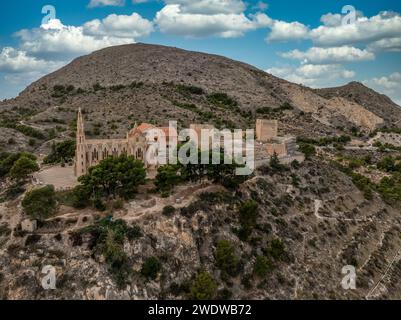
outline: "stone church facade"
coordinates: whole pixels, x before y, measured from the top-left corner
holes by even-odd
[[[77,120],[76,145],[76,152],[74,166],[74,171],[76,178],[86,174],[89,168],[98,164],[103,160],[111,156],[130,155],[139,160],[143,161],[148,172],[157,169],[157,165],[153,164],[158,154],[151,154],[149,149],[157,140],[152,133],[154,129],[163,131],[166,138],[167,149],[169,146],[169,141],[177,138],[177,132],[169,128],[160,127],[156,127],[150,124],[144,123],[137,125],[131,130],[127,134],[125,139],[87,139],[85,134],[84,121],[81,110],[79,108]]]

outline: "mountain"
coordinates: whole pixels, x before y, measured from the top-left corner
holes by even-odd
[[[356,127],[363,131],[370,131],[380,126],[392,124],[400,111],[390,100],[359,84],[350,85],[337,89],[314,90],[285,81],[249,65],[219,56],[187,51],[175,48],[143,44],[134,44],[107,48],[79,58],[57,71],[44,77],[28,86],[17,98],[0,102],[0,121],[13,124],[22,121],[43,131],[61,127],[69,132],[69,124],[73,122],[77,108],[81,106],[86,114],[88,134],[109,137],[123,135],[134,122],[148,122],[165,125],[170,120],[177,119],[182,126],[195,122],[213,123],[218,127],[253,127],[256,117],[279,118],[282,123],[281,129],[286,133],[310,137],[321,135],[347,134],[351,128]],[[10,132],[5,132],[3,142],[8,139]],[[25,141],[20,138],[20,147],[26,146]]]
[[[325,98],[330,99],[336,97],[341,97],[351,102],[357,103],[385,120],[386,124],[391,125],[399,124],[401,119],[401,108],[388,97],[382,94],[380,94],[358,82],[352,82],[344,86],[334,88],[320,89],[315,90],[315,92]]]
[[[108,48],[77,59],[63,68],[31,84],[17,98],[0,102],[0,151],[28,150],[38,155],[47,154],[54,141],[73,139],[78,106],[83,109],[88,137],[122,137],[135,122],[150,122],[161,126],[176,118],[182,127],[194,122],[211,123],[218,127],[252,128],[259,117],[280,119],[280,132],[294,134],[300,138],[314,138],[298,145],[309,155],[303,163],[294,162],[287,166],[267,161],[234,190],[208,180],[185,182],[175,187],[171,194],[157,192],[153,181],[147,181],[131,201],[104,197],[82,209],[73,208],[73,202],[82,192],[59,191],[56,196],[59,206],[52,216],[38,223],[36,230],[21,227],[28,217],[22,207],[25,191],[38,187],[36,178],[25,184],[0,176],[0,299],[192,299],[198,291],[206,291],[206,297],[227,299],[401,299],[401,183],[400,148],[388,145],[376,148],[362,142],[327,136],[356,134],[355,129],[367,140],[366,134],[378,127],[396,125],[400,109],[391,100],[358,83],[352,83],[343,87],[317,90],[287,82],[246,64],[218,56],[153,45],[135,44]],[[56,290],[43,290],[41,283],[43,266],[56,267]],[[356,290],[347,290],[342,287],[350,266],[356,270]],[[0,152],[0,165],[3,175],[10,170],[10,157]],[[48,176],[62,170],[71,174],[72,167],[42,167]],[[401,136],[394,131],[387,134],[401,145]]]

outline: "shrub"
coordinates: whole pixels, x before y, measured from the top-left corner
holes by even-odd
[[[234,99],[230,97],[225,93],[215,93],[208,95],[208,97],[207,98],[210,103],[219,107],[230,108],[235,108],[238,106],[238,102],[234,100]]]
[[[44,134],[40,131],[32,127],[24,125],[18,125],[14,128],[18,131],[29,137],[37,138],[38,139],[42,139],[42,140],[46,138]]]
[[[285,165],[281,164],[277,154],[275,151],[274,153],[271,157],[269,163],[270,168],[272,172],[272,173],[276,173],[281,172],[287,170],[287,168]]]
[[[98,253],[104,256],[107,263],[109,272],[111,273],[117,285],[120,289],[124,288],[127,281],[131,274],[131,269],[129,265],[129,260],[127,255],[124,251],[124,239],[132,240],[142,235],[141,231],[138,226],[129,227],[125,221],[121,220],[114,220],[110,217],[108,217],[96,222],[94,225],[85,228],[72,235],[76,238],[80,238],[83,234],[91,234],[92,238],[92,245],[91,247],[94,251],[94,253]]]
[[[191,85],[179,85],[178,84],[177,89],[180,93],[187,94],[201,95],[204,94],[204,90],[201,88]]]
[[[377,187],[377,189],[380,194],[384,200],[388,203],[392,205],[400,205],[401,203],[401,173],[396,173],[391,177],[384,177],[380,182]]]
[[[26,191],[22,184],[24,184],[19,183],[15,184],[6,189],[6,190],[2,198],[0,201],[1,203],[1,200],[5,201],[15,200],[15,199]]]
[[[391,156],[387,156],[389,157],[385,157],[378,162],[377,164],[377,168],[384,171],[389,172],[395,171],[397,167],[396,168],[396,163],[395,159]]]
[[[266,277],[268,273],[272,270],[272,264],[270,260],[267,257],[263,256],[257,256],[256,261],[254,267],[254,272],[258,277],[262,278]]]
[[[2,154],[0,160],[0,177],[2,177],[10,173],[10,171],[14,165],[20,158],[24,157],[34,161],[36,160],[36,156],[32,154],[23,152],[21,153],[17,153],[13,154],[5,153]]]
[[[217,285],[216,281],[206,272],[200,272],[197,276],[192,285],[191,290],[191,298],[195,300],[210,300],[214,299],[216,295]]]
[[[233,276],[237,275],[239,264],[239,260],[235,253],[234,247],[229,240],[222,240],[218,242],[216,251],[215,255],[217,266],[222,272],[228,275]]]
[[[46,186],[39,189],[35,189],[27,193],[24,198],[22,202],[22,206],[25,212],[33,218],[40,220],[44,220],[48,218],[55,213],[57,205],[55,191],[53,186]]]
[[[175,208],[172,206],[165,206],[163,209],[163,215],[168,216],[168,217],[173,215],[175,211]]]
[[[39,167],[35,160],[32,160],[31,158],[24,156],[22,156],[14,163],[10,171],[10,175],[12,179],[19,180],[23,180],[27,178],[27,176],[39,170]]]
[[[301,142],[300,144],[299,142],[299,149],[303,154],[304,152],[305,157],[308,159],[315,155],[316,153],[316,149],[314,145],[306,143]]]
[[[75,154],[76,142],[72,140],[69,140],[55,144],[52,145],[51,152],[44,160],[45,165],[46,164],[51,164],[71,161],[74,158]]]
[[[277,260],[279,260],[283,258],[285,254],[285,246],[283,242],[279,239],[275,239],[271,241],[270,247],[268,250],[270,256]]]
[[[239,209],[240,216],[240,220],[241,224],[248,225],[252,226],[252,227],[256,225],[256,221],[258,214],[258,205],[256,201],[252,200],[248,200],[241,204],[241,205]]]
[[[148,279],[152,279],[152,280],[156,279],[158,275],[162,268],[162,266],[159,260],[155,257],[151,257],[147,259],[142,266],[141,273],[142,275]]]

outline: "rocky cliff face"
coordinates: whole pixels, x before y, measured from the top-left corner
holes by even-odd
[[[366,200],[363,195],[352,183],[349,178],[325,162],[307,161],[302,167],[283,173],[259,173],[247,182],[234,194],[221,187],[197,184],[178,188],[170,200],[156,197],[152,203],[140,197],[130,204],[114,212],[114,217],[139,226],[142,235],[132,240],[126,240],[123,247],[132,273],[123,287],[118,287],[114,276],[103,256],[93,249],[93,235],[78,232],[92,225],[99,213],[86,210],[72,212],[65,209],[56,217],[42,224],[34,234],[14,233],[12,241],[5,245],[3,241],[0,262],[2,279],[0,285],[3,298],[18,299],[70,298],[75,299],[180,299],[191,297],[190,288],[198,271],[207,270],[218,283],[217,296],[221,298],[248,299],[329,299],[400,298],[400,274],[399,250],[401,243],[401,219],[399,211],[385,204],[376,196],[371,200]],[[253,198],[259,205],[256,227],[247,241],[240,240],[237,232],[241,227],[238,210],[240,201]],[[238,270],[230,276],[224,275],[216,261],[216,245],[223,239],[232,243],[238,264]],[[47,264],[57,268],[57,290],[46,290],[41,287],[42,268]],[[340,284],[343,278],[342,267],[352,265],[357,268],[357,290],[344,290]],[[162,266],[155,280],[148,280],[140,273],[143,263],[150,257],[157,257]],[[270,264],[266,275],[261,277],[254,274],[256,256],[270,255]],[[2,207],[2,223],[11,215],[18,215],[20,211],[10,204]],[[164,215],[159,204],[171,201],[176,208],[175,213]],[[278,241],[284,245],[272,251],[272,244]],[[175,198],[180,198],[179,204],[174,204]]]

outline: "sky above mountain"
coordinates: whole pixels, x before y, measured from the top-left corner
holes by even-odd
[[[401,0],[360,0],[346,1],[310,0],[306,1],[282,0],[82,0],[67,1],[17,0],[4,2],[0,14],[0,99],[14,97],[31,82],[63,66],[77,57],[108,46],[138,42],[175,46],[185,49],[222,55],[248,63],[282,78],[312,87],[328,87],[346,84],[351,81],[359,81],[372,88],[391,97],[394,101],[401,105]]]

